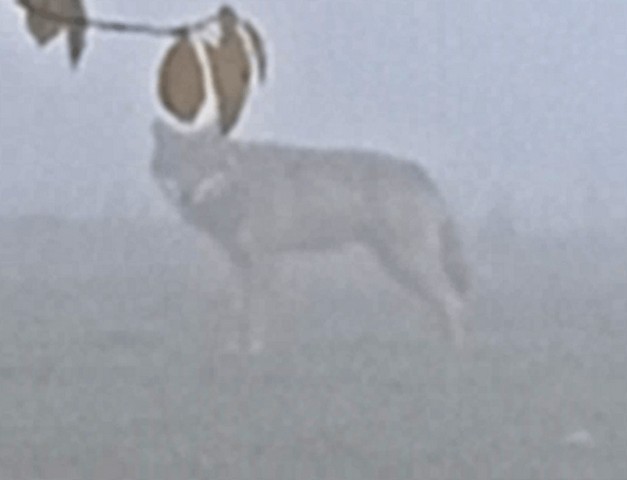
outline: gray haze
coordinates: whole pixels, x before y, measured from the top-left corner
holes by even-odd
[[[276,154],[250,154],[259,173],[248,186],[273,185],[244,200],[257,209],[247,228],[269,247],[347,231],[362,212],[355,195],[372,152],[362,157],[355,150],[383,152],[375,157],[390,162],[373,183],[393,177],[387,192],[393,200],[408,192],[422,192],[417,208],[388,208],[378,220],[411,235],[387,237],[379,246],[392,248],[394,238],[410,253],[391,270],[413,265],[429,278],[438,270],[426,268],[443,237],[431,235],[445,214],[457,222],[472,281],[465,305],[466,346],[459,352],[441,338],[437,309],[414,291],[401,289],[372,247],[286,256],[263,285],[269,290],[253,313],[266,318],[266,350],[256,355],[228,352],[224,338],[237,322],[237,271],[218,237],[242,199],[227,189],[205,189],[204,176],[188,173],[180,155],[153,141],[152,120],[163,113],[155,98],[155,69],[167,43],[91,32],[79,71],[71,73],[63,40],[41,51],[25,33],[22,15],[9,0],[0,2],[0,385],[0,480],[214,479],[218,480],[619,479],[627,472],[627,242],[627,135],[627,2],[597,0],[502,1],[242,0],[234,7],[261,28],[270,44],[270,82],[254,93],[234,134],[237,148]],[[94,16],[174,24],[218,8],[197,0],[85,0]],[[201,192],[202,208],[180,208],[183,197],[166,199],[156,180],[166,179]],[[394,156],[420,163],[433,180],[441,198],[413,165],[406,176]],[[295,151],[307,153],[300,184],[288,170]],[[350,161],[339,162],[319,152],[338,147],[351,149]],[[273,210],[263,202],[284,198]],[[314,213],[289,217],[290,209]],[[421,249],[424,236],[435,242]]]
[[[301,145],[371,147],[419,160],[431,170],[452,200],[468,214],[482,215],[505,190],[524,227],[547,223],[560,227],[592,222],[605,225],[624,218],[627,202],[623,187],[627,167],[621,157],[626,143],[623,127],[627,122],[625,28],[627,6],[624,2],[575,0],[553,1],[510,1],[366,2],[359,0],[300,2],[270,0],[262,4],[240,1],[235,7],[258,22],[271,44],[271,77],[269,85],[254,95],[234,136],[241,138],[262,138]],[[61,214],[163,215],[146,173],[149,144],[148,125],[156,109],[154,91],[156,62],[166,45],[155,40],[102,34],[90,35],[88,52],[78,73],[69,72],[63,41],[41,53],[25,35],[21,17],[10,1],[0,3],[0,106],[0,149],[5,173],[0,181],[4,213],[45,210]],[[211,7],[193,0],[130,2],[103,0],[88,2],[92,12],[103,16],[171,22],[191,18]]]

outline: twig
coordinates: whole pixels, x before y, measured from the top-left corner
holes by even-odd
[[[30,3],[30,0],[17,0],[17,3],[30,12],[45,19],[68,25],[86,28],[91,28],[103,31],[122,33],[143,34],[153,36],[185,36],[192,32],[200,31],[204,29],[212,23],[218,20],[217,15],[212,15],[193,22],[176,26],[158,26],[146,24],[136,24],[117,21],[101,20],[82,17],[61,15],[50,11],[37,8]]]

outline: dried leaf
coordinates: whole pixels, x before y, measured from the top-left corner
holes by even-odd
[[[222,33],[227,35],[235,31],[238,25],[239,21],[238,15],[233,8],[228,5],[223,5],[218,12],[218,19]]]
[[[73,67],[77,67],[85,47],[85,29],[80,27],[71,27],[68,32],[68,43],[70,59],[71,63]]]
[[[85,28],[77,25],[70,25],[68,28],[68,46],[70,58],[73,67],[77,67],[85,47]],[[86,17],[85,10],[82,3],[82,0],[65,0],[66,4],[66,10],[63,14],[72,18],[83,19]]]
[[[181,38],[168,50],[160,67],[158,83],[158,94],[163,104],[167,110],[180,120],[190,122],[194,120],[202,107],[206,98],[206,94],[201,64],[197,56],[193,45],[189,39]]]
[[[43,47],[59,34],[62,26],[57,22],[48,19],[28,9],[27,16],[27,27],[29,31],[33,36],[39,45]],[[53,4],[53,0],[29,0],[28,4],[33,8],[40,11],[46,11],[50,12]],[[19,2],[24,5],[23,1]]]
[[[246,21],[242,26],[247,35],[249,36],[257,62],[258,76],[261,83],[265,81],[267,73],[267,58],[265,46],[262,38],[257,29],[250,22]]]
[[[67,24],[46,17],[46,14],[72,19],[84,19],[86,15],[82,0],[18,0],[18,2],[28,10],[27,17],[27,25],[30,32],[41,46],[45,45],[58,35],[63,30],[67,30],[70,58],[73,66],[77,65],[85,46],[85,31],[84,27],[77,25]]]
[[[243,105],[248,93],[251,74],[250,63],[243,40],[237,31],[224,34],[217,48],[207,43],[205,47],[207,52],[218,106],[220,129],[223,135],[228,134],[239,118]]]

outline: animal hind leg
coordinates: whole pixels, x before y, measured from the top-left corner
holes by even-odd
[[[384,243],[378,242],[374,249],[375,254],[384,270],[404,289],[412,294],[416,294],[431,307],[441,320],[448,336],[457,350],[463,348],[465,332],[462,317],[464,304],[463,300],[451,283],[441,263],[438,248],[425,248],[417,253],[415,248],[406,251],[390,243]]]

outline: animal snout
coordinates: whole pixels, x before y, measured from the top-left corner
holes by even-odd
[[[175,180],[167,179],[161,179],[159,182],[161,189],[169,200],[176,204],[180,204],[185,205],[190,203],[191,199],[191,194],[180,189],[179,186]]]

